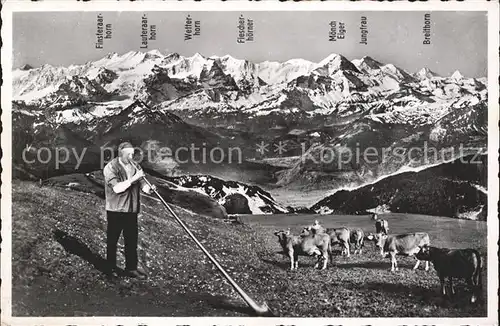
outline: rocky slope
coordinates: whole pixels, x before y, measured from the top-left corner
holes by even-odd
[[[138,250],[141,270],[148,273],[148,279],[140,281],[123,277],[113,281],[106,278],[105,252],[106,234],[106,219],[104,213],[104,201],[95,195],[45,185],[40,188],[36,183],[15,181],[13,187],[13,262],[12,269],[13,281],[13,316],[47,315],[67,316],[124,315],[177,316],[215,315],[224,316],[249,315],[244,303],[182,229],[164,210],[158,201],[145,198],[139,220],[140,240]],[[259,255],[267,253],[267,249],[254,247],[256,233],[243,226],[229,224],[173,206],[174,210],[204,245],[245,289],[251,295],[260,301],[268,299],[274,301],[271,297],[257,295],[262,282],[247,282],[260,263]],[[119,243],[118,266],[124,268],[123,243],[121,239]],[[227,241],[228,235],[236,242]],[[238,255],[241,251],[247,255]]]
[[[168,180],[180,186],[207,194],[212,198],[216,199],[219,203],[225,206],[229,205],[228,201],[234,201],[236,200],[244,202],[241,206],[235,203],[231,203],[232,211],[227,213],[271,214],[272,213],[288,213],[289,209],[276,202],[269,193],[256,186],[251,186],[240,182],[232,181],[227,181],[207,175],[186,175],[184,176],[168,178]],[[231,195],[238,195],[236,198]],[[247,206],[249,210],[244,210]]]

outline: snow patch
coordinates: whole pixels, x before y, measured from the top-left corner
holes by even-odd
[[[327,206],[324,206],[320,207],[320,208],[316,210],[316,214],[317,213],[321,215],[329,215],[333,213],[334,212],[333,209],[332,209]]]
[[[244,186],[240,184],[238,188],[230,188],[226,186],[223,186],[223,192],[227,195],[235,194],[239,194],[243,196],[247,199],[250,210],[253,214],[260,214],[258,215],[266,214],[270,214],[263,211],[262,212],[262,207],[266,207],[266,203],[261,199],[257,197],[252,198],[246,194],[246,190]]]
[[[484,205],[480,205],[478,209],[466,212],[460,213],[457,214],[457,217],[461,219],[474,220],[478,220],[479,218],[479,216],[482,212]]]
[[[381,205],[380,205],[374,208],[368,209],[365,211],[372,213],[380,214],[387,213],[391,213],[391,211],[389,209],[389,205],[385,204]]]
[[[487,190],[485,187],[477,184],[473,184],[471,183],[472,186],[486,195],[488,195]]]

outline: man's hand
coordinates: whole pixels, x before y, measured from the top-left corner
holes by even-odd
[[[142,191],[145,193],[150,194],[153,192],[151,191],[156,191],[156,189],[157,189],[155,185],[151,185],[151,187],[147,184],[143,186]]]
[[[138,170],[134,176],[130,179],[132,183],[133,183],[145,176],[144,172],[142,171],[144,170]]]

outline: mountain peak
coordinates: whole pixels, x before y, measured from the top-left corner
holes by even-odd
[[[347,60],[342,56],[338,54],[334,53],[332,53],[318,63],[318,66],[322,66],[331,62],[338,61],[339,63],[343,59]]]
[[[149,51],[146,53],[152,55],[157,56],[162,56],[162,54],[158,49],[154,49]]]
[[[451,76],[451,78],[456,79],[454,80],[459,80],[464,78],[464,76],[458,71],[460,70],[456,70]]]
[[[379,68],[383,65],[382,63],[376,60],[369,56],[365,56],[360,60],[370,66],[373,66]]]
[[[382,63],[376,60],[369,56],[365,56],[360,59],[353,60],[352,63],[358,68],[371,70],[380,69],[383,65]]]
[[[221,57],[216,56],[212,56],[209,58],[213,60],[217,60],[217,58],[220,62],[233,63],[242,63],[246,62],[246,60],[234,58],[234,57],[228,54]]]
[[[180,58],[180,57],[179,53],[175,52],[173,52],[168,54],[164,57],[167,58],[173,58],[177,59]]]
[[[416,81],[416,78],[412,76],[407,72],[403,69],[398,67],[393,64],[389,63],[381,67],[381,69],[384,73],[389,75],[399,81],[409,81],[413,82]]]
[[[423,79],[435,77],[438,77],[439,75],[428,68],[426,67],[425,67],[421,69],[416,73],[415,72],[415,76],[420,78]]]
[[[205,59],[205,57],[199,53],[197,52],[191,57],[194,61],[195,60]]]
[[[214,60],[212,59],[208,59],[199,53],[197,52],[192,56],[188,58],[189,62],[194,66],[204,65],[205,64],[209,61]],[[195,74],[198,75],[200,74]]]
[[[23,70],[30,70],[34,68],[32,66],[28,64],[25,64],[18,69]]]
[[[317,71],[323,74],[331,75],[340,70],[349,70],[359,72],[355,65],[343,56],[338,54],[332,53],[324,59],[318,63],[316,70]]]
[[[112,52],[108,53],[105,57],[106,59],[110,59],[117,56],[118,55],[117,52]]]
[[[164,57],[159,50],[155,49],[154,49],[145,53],[143,60],[144,61],[148,60],[152,60],[159,59]]]
[[[42,70],[49,69],[53,68],[53,66],[49,64],[46,63],[42,65],[38,68]]]

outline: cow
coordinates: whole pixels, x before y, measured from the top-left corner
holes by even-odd
[[[325,228],[315,221],[315,223],[311,226],[305,227],[302,232],[302,235],[306,235],[310,232],[313,234],[325,234],[329,235],[331,243],[331,247],[337,244],[341,245],[342,249],[341,255],[346,254],[348,258],[350,255],[349,244],[351,231],[349,229],[344,227],[338,228]],[[330,250],[330,256],[333,254]]]
[[[451,294],[454,295],[455,291],[453,285],[453,278],[465,279],[472,291],[471,303],[476,302],[476,296],[480,295],[482,289],[481,272],[482,263],[480,253],[474,249],[455,249],[439,248],[427,245],[423,245],[415,256],[420,260],[431,261],[439,277],[441,285],[441,292],[444,297],[446,293],[445,278],[448,278]]]
[[[375,225],[376,232],[377,234],[382,233],[386,235],[387,235],[389,230],[388,223],[387,221],[382,219],[383,220],[376,220]]]
[[[312,234],[297,236],[291,235],[289,230],[285,231],[281,230],[273,233],[278,237],[278,240],[285,253],[289,256],[291,261],[290,270],[298,270],[298,256],[311,256],[319,258],[314,268],[319,268],[320,261],[323,260],[323,265],[321,269],[326,269],[328,260],[328,254],[331,250],[330,237],[326,234]]]
[[[356,228],[357,229],[352,229],[350,233],[350,237],[349,242],[354,245],[354,254],[358,253],[360,254],[362,253],[362,249],[364,246],[364,241],[365,235],[362,229]]]
[[[350,231],[349,229],[345,227],[340,227],[342,228],[327,228],[325,232],[330,236],[331,245],[339,244],[342,248],[342,255],[346,254],[348,258],[349,256],[350,258],[350,250],[349,245],[350,235]]]
[[[430,240],[428,234],[423,232],[418,233],[413,233],[392,235],[388,235],[380,233],[368,235],[368,239],[376,241],[376,247],[380,249],[381,257],[386,257],[388,253],[391,258],[391,273],[398,270],[396,255],[414,256],[418,252],[420,251],[420,247],[426,245],[430,245]],[[417,262],[413,268],[415,270],[417,269],[421,261],[417,258]],[[428,271],[429,267],[429,261],[425,261],[425,270]]]

